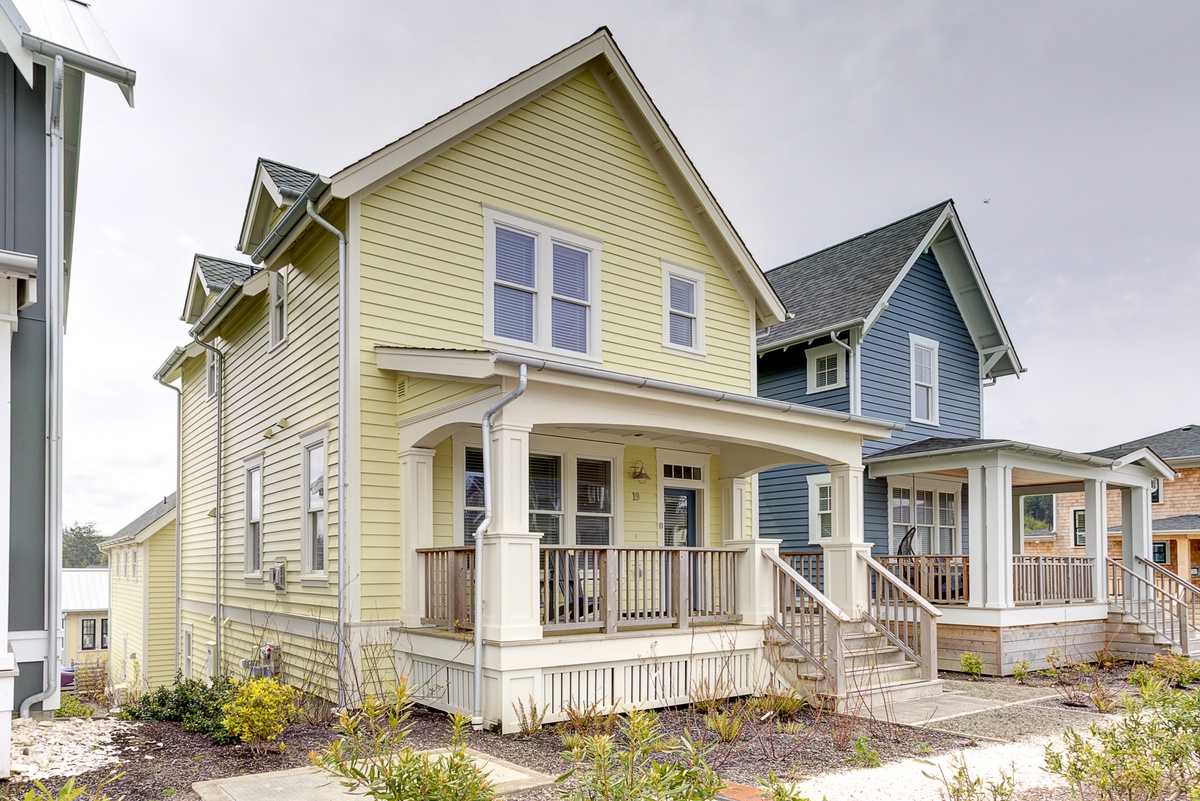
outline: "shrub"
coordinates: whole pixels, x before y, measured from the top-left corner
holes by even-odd
[[[864,735],[861,735],[855,739],[854,748],[855,754],[850,761],[860,766],[869,768],[880,767],[882,763],[878,754],[877,750],[869,747],[869,742],[870,738]]]
[[[1126,699],[1127,714],[1113,724],[1093,724],[1085,735],[1069,728],[1062,736],[1061,750],[1051,745],[1046,748],[1045,769],[1067,781],[1076,797],[1095,797],[1109,801],[1150,801],[1163,798],[1195,798],[1195,788],[1200,787],[1200,695],[1180,690],[1161,690],[1150,686],[1141,698]]]
[[[151,720],[179,722],[184,730],[203,734],[218,744],[230,744],[237,740],[224,725],[224,707],[234,700],[237,689],[237,681],[223,676],[215,677],[211,683],[196,679],[185,679],[177,673],[174,685],[160,687],[123,708],[118,716],[124,720]]]
[[[63,693],[60,697],[60,705],[58,709],[54,711],[54,717],[66,718],[69,717],[92,717],[93,710],[73,695]]]
[[[567,719],[561,726],[583,737],[598,735],[608,735],[614,732],[619,718],[615,707],[606,712],[602,711],[600,703],[596,701],[583,707],[572,702],[564,704],[563,711]]]
[[[265,752],[267,745],[273,742],[296,717],[296,698],[294,689],[274,678],[254,678],[240,685],[233,700],[224,706],[225,715],[223,723],[228,732],[246,744],[257,754]]]
[[[1028,680],[1030,673],[1030,664],[1029,660],[1020,660],[1013,665],[1012,677],[1020,684],[1024,684]]]
[[[547,711],[545,708],[539,709],[534,698],[530,696],[528,709],[520,698],[512,705],[517,716],[519,729],[522,735],[526,737],[531,737],[541,729],[542,723]]]
[[[99,780],[94,791],[89,791],[86,785],[75,786],[76,777],[71,777],[56,791],[52,791],[40,781],[34,780],[34,788],[27,791],[22,797],[22,801],[112,801],[110,796],[104,791],[107,786],[120,778],[123,774],[111,773],[103,779]]]
[[[741,733],[745,717],[745,707],[740,703],[735,703],[729,710],[714,709],[707,714],[705,722],[706,727],[714,732],[721,741],[727,743],[735,742]]]
[[[769,801],[810,801],[809,797],[802,795],[792,786],[786,784],[771,770],[761,785],[765,798]]]
[[[385,703],[372,694],[367,696],[361,709],[353,713],[342,712],[337,726],[338,736],[323,752],[311,754],[312,764],[341,780],[341,784],[352,791],[364,792],[380,801],[491,801],[495,796],[486,776],[466,753],[465,739],[470,720],[460,715],[452,716],[452,737],[448,753],[436,756],[418,754],[405,743],[411,729],[408,720],[412,703],[404,681],[397,685],[390,685],[395,696]]]
[[[1191,659],[1174,652],[1158,653],[1150,665],[1150,670],[1164,679],[1173,686],[1183,687],[1193,682],[1200,681],[1200,661]]]
[[[972,680],[979,678],[982,674],[983,670],[983,660],[978,652],[968,651],[961,654],[960,659],[960,670]]]
[[[756,717],[760,718],[768,714],[781,718],[790,718],[799,712],[807,706],[807,701],[799,696],[795,688],[790,687],[779,689],[772,686],[765,690],[761,696],[749,699],[748,710]]]
[[[640,801],[644,799],[687,799],[691,801],[712,801],[723,786],[723,782],[707,762],[704,748],[692,741],[686,730],[679,740],[668,743],[658,729],[656,716],[650,711],[633,711],[620,723],[622,747],[611,734],[585,738],[583,745],[565,756],[576,765],[571,770],[557,779],[564,783],[573,775],[577,776],[576,787],[559,789],[560,797],[569,801]],[[655,761],[654,754],[664,752],[667,759]]]

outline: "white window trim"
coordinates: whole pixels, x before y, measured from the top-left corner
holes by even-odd
[[[193,666],[192,661],[193,659],[195,636],[193,623],[184,623],[182,627],[180,647],[182,651],[180,662],[182,674],[185,679],[192,678],[193,670]]]
[[[808,541],[810,545],[818,543],[827,538],[821,536],[819,501],[819,491],[821,487],[831,486],[831,473],[807,475],[808,495]],[[829,513],[832,523],[832,503]],[[890,515],[890,489],[889,491],[889,517]]]
[[[269,326],[269,354],[273,354],[281,350],[287,344],[288,321],[286,265],[270,275],[268,315]],[[282,325],[277,327],[275,309],[277,303],[282,303]]]
[[[577,512],[576,484],[578,458],[609,461],[612,465],[612,547],[618,547],[624,544],[623,516],[623,500],[625,492],[624,469],[624,448],[622,444],[579,440],[541,435],[529,435],[529,453],[559,456],[562,460],[563,480],[563,524],[561,532],[561,545],[575,545],[575,523]],[[465,451],[467,447],[482,448],[482,438],[479,429],[454,435],[453,442],[453,530],[454,544],[460,548],[465,542],[464,522],[465,500]]]
[[[139,574],[138,567],[139,569],[139,560],[138,555],[139,551],[139,547],[135,545],[131,550],[132,564],[132,568],[131,573],[132,577],[132,581],[137,582]]]
[[[940,393],[939,378],[939,342],[935,340],[909,333],[910,349],[909,348],[910,363],[910,419],[915,422],[919,422],[935,426],[939,425],[939,397]],[[917,347],[923,347],[932,351],[931,361],[932,387],[929,418],[921,418],[916,415],[916,405],[917,388],[915,351]]]
[[[702,358],[706,357],[705,339],[706,317],[706,273],[698,269],[662,259],[662,300],[663,350],[695,358]],[[692,347],[683,346],[670,341],[670,318],[672,310],[670,303],[670,277],[676,277],[693,284],[695,288],[694,300],[695,310],[693,317],[695,327]]]
[[[244,485],[243,513],[244,523],[244,538],[243,542],[244,560],[244,576],[249,581],[262,581],[264,560],[265,501],[263,473],[263,457],[261,453],[246,459],[243,463]],[[255,471],[257,471],[259,485],[260,505],[258,527],[258,543],[259,565],[255,570],[250,563],[251,522],[250,518],[251,484]]]
[[[892,540],[894,523],[892,517],[893,488],[909,489],[912,493],[910,497],[911,508],[915,516],[916,501],[915,492],[919,490],[934,492],[934,520],[932,526],[931,552],[935,555],[942,555],[936,549],[939,541],[938,492],[955,495],[955,517],[954,526],[955,532],[951,555],[963,553],[963,530],[962,483],[958,481],[909,476],[888,477],[887,504],[886,520],[887,518],[888,552],[892,551],[894,544]]]
[[[207,400],[211,400],[216,397],[219,381],[219,371],[217,365],[217,359],[212,350],[205,349],[206,356],[205,367],[205,396]]]
[[[697,547],[710,547],[709,513],[710,483],[713,470],[711,454],[663,449],[656,449],[656,474],[659,487],[657,494],[658,516],[658,547],[665,547],[665,503],[663,490],[667,488],[686,489],[695,489],[697,498],[696,531]],[[662,476],[663,468],[665,464],[699,467],[703,478],[700,481]]]
[[[1158,505],[1163,503],[1165,499],[1165,491],[1166,481],[1161,478],[1153,478],[1151,481],[1151,490],[1150,495],[1152,505]],[[1154,493],[1156,484],[1158,488],[1158,500],[1154,500]]]
[[[1171,563],[1172,549],[1172,540],[1158,540],[1152,541],[1151,556],[1151,561],[1157,565],[1167,565]],[[1156,547],[1162,544],[1164,551],[1164,561],[1159,562],[1154,558]]]
[[[602,353],[601,330],[601,295],[602,241],[594,237],[562,228],[519,214],[483,204],[484,238],[484,342],[509,352],[551,355],[560,360],[600,363]],[[534,282],[533,343],[494,335],[494,288],[496,279],[495,258],[495,232],[497,225],[533,236],[537,239]],[[555,241],[590,253],[588,264],[588,323],[587,327],[588,349],[584,353],[552,347],[551,306],[553,292],[551,268],[543,269],[543,265],[552,265],[552,246]]]
[[[329,474],[330,457],[327,428],[320,428],[300,436],[300,479],[301,539],[301,573],[300,577],[302,585],[324,585],[328,583],[330,556],[330,519]],[[308,501],[310,480],[307,456],[309,449],[318,445],[323,448],[325,467],[324,474],[325,548],[324,569],[315,571],[312,567],[313,561],[312,533]]]
[[[1070,522],[1072,542],[1072,546],[1078,548],[1086,547],[1086,509],[1083,507],[1075,507],[1070,509]],[[1084,512],[1084,531],[1080,532],[1076,530],[1075,521],[1075,516],[1077,512]],[[1084,542],[1080,542],[1078,538],[1081,533],[1085,538]]]
[[[847,383],[846,364],[846,350],[836,344],[831,343],[810,349],[806,352],[807,396],[846,387]],[[821,387],[817,387],[817,363],[819,358],[828,356],[832,354],[837,355],[837,382]]]
[[[1020,518],[1022,539],[1029,541],[1048,541],[1057,538],[1057,495],[1043,492],[1026,495],[1022,494],[1018,495],[1018,510],[1020,514]],[[1025,533],[1024,528],[1024,497],[1037,497],[1042,495],[1050,495],[1052,502],[1050,517],[1051,527],[1049,533],[1036,535]]]

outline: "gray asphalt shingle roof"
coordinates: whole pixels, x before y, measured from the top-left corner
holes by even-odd
[[[1152,520],[1152,531],[1155,533],[1188,532],[1200,531],[1200,515],[1184,515],[1168,518]],[[1119,525],[1109,527],[1109,533],[1119,533],[1123,528]]]
[[[866,318],[910,259],[941,214],[952,201],[948,200],[903,219],[766,272],[767,278],[793,318],[771,328],[757,343],[759,348],[788,342],[809,333],[820,333],[831,326]]]
[[[970,447],[991,445],[1009,442],[1009,440],[993,439],[967,438],[927,438],[886,450],[875,453],[863,460],[869,462],[873,458],[917,455]]]
[[[222,291],[233,281],[243,281],[252,275],[256,270],[254,266],[241,263],[204,255],[196,254],[195,261],[202,274],[205,285],[210,293],[216,293]]]
[[[1090,453],[1096,455],[1115,459],[1145,447],[1149,447],[1164,460],[1187,458],[1200,456],[1200,425],[1189,424],[1137,440],[1117,445]]]
[[[280,190],[289,190],[298,194],[308,187],[317,174],[312,172],[260,157],[261,163],[271,179]]]
[[[102,542],[101,545],[110,545],[133,539],[155,521],[174,509],[176,505],[176,494],[172,493],[157,503],[115,534]]]

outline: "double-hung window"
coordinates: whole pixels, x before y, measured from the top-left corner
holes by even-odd
[[[325,431],[321,430],[308,435],[302,439],[302,499],[303,529],[302,572],[309,575],[324,574],[327,569],[326,502],[327,493],[326,470],[326,446]]]
[[[206,386],[206,397],[209,399],[215,398],[218,390],[219,379],[217,358],[211,350],[206,350],[205,376]]]
[[[531,532],[542,533],[542,544],[555,545],[563,543],[563,528],[564,514],[562,470],[562,456],[556,455],[531,453],[529,457],[529,527]]]
[[[663,261],[663,345],[665,349],[679,351],[689,355],[704,355],[705,301],[705,274],[698,269]]]
[[[486,337],[506,345],[516,345],[568,355],[599,357],[600,267],[601,244],[598,240],[484,206],[485,230],[485,313]]]
[[[102,618],[100,621],[100,648],[103,650],[107,650],[109,646],[109,622],[108,618]]]
[[[270,276],[270,302],[269,333],[270,347],[275,348],[285,341],[287,335],[286,286],[286,280],[285,267]]]
[[[138,581],[138,555],[139,551],[136,545],[131,551],[132,563],[132,581]]]
[[[81,621],[81,650],[96,650],[96,618],[83,618]]]
[[[832,537],[832,489],[830,473],[811,475],[807,477],[809,512],[809,544]]]
[[[604,546],[612,544],[613,510],[612,494],[613,486],[611,461],[579,457],[576,462],[575,543],[582,546]]]
[[[938,425],[938,342],[910,333],[911,399],[911,420]]]
[[[919,480],[910,485],[891,486],[891,553],[899,553],[904,539],[911,532],[910,548],[913,554],[932,554],[953,555],[961,550],[959,511],[959,490],[945,482],[931,482]]]
[[[1151,504],[1159,504],[1163,502],[1165,486],[1164,485],[1164,480],[1160,478],[1151,479]]]
[[[806,352],[807,394],[814,394],[843,387],[847,385],[846,368],[846,350],[838,345],[831,343],[812,348]]]
[[[1075,547],[1086,547],[1086,524],[1085,509],[1077,508],[1072,510],[1073,543]]]
[[[245,573],[261,577],[262,561],[262,547],[263,529],[262,525],[263,507],[262,457],[254,457],[245,463],[246,482],[245,487]]]

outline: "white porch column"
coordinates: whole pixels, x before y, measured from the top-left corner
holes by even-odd
[[[746,478],[729,478],[719,480],[721,500],[723,538],[727,541],[750,539],[757,536],[757,532],[749,524],[746,513],[752,481]]]
[[[1106,602],[1108,597],[1106,557],[1108,540],[1107,493],[1107,482],[1096,479],[1089,479],[1084,481],[1085,505],[1085,537],[1086,555],[1093,559],[1092,578],[1096,602]]]
[[[985,575],[984,571],[985,561],[986,491],[986,471],[983,466],[968,468],[968,585],[969,589],[968,606],[981,608],[984,604]]]
[[[1127,524],[1123,525],[1123,555],[1125,566],[1139,575],[1144,575],[1144,571],[1136,564],[1136,558],[1140,557],[1148,561],[1152,560],[1152,520],[1151,489],[1147,486],[1125,489],[1122,494],[1123,511],[1127,509],[1126,516]],[[1126,493],[1128,493],[1128,502],[1126,503]]]
[[[529,436],[532,425],[508,421],[503,418],[491,428],[491,461],[484,468],[491,471],[493,516],[489,531],[483,536],[483,554],[480,569],[483,599],[483,635],[486,640],[500,642],[536,640],[542,637],[539,572],[541,534],[529,532]]]
[[[987,608],[1007,608],[1013,606],[1012,577],[1013,548],[1012,531],[1012,467],[1002,464],[986,466],[984,478],[985,508],[983,518],[983,606]],[[973,586],[971,592],[976,593]]]
[[[870,554],[871,546],[865,542],[863,519],[863,466],[842,464],[831,466],[832,537],[822,543],[824,553],[825,595],[851,617],[857,618],[868,604],[868,575],[866,563],[858,557],[859,553]]]
[[[741,615],[743,625],[763,626],[772,617],[774,606],[774,594],[772,565],[763,554],[768,552],[778,556],[781,541],[772,539],[744,538],[723,540],[723,547],[739,550],[736,565],[737,597],[737,613]]]
[[[401,618],[404,625],[410,628],[420,626],[424,600],[424,573],[422,561],[416,553],[416,549],[433,547],[433,472],[434,450],[421,448],[413,448],[399,452],[399,482],[400,516],[399,525],[401,560]]]

